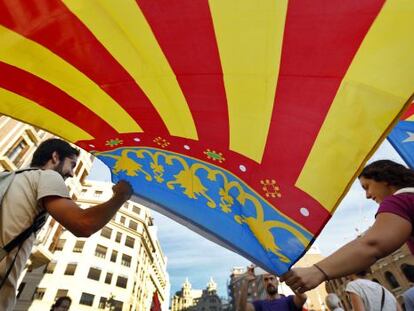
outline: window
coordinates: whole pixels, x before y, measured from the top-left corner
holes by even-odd
[[[131,256],[130,256],[123,254],[122,257],[121,264],[125,266],[130,267],[131,265],[131,258],[132,260]]]
[[[30,147],[23,138],[21,138],[4,154],[17,166],[19,166],[20,162]]]
[[[120,301],[114,299],[112,302],[112,307],[113,309],[110,310],[117,311],[122,311],[123,307],[123,303]]]
[[[107,247],[105,247],[101,245],[98,244],[95,251],[95,256],[100,258],[104,258],[106,257]]]
[[[68,264],[64,273],[66,275],[74,275],[77,267],[77,264],[75,263],[72,263]]]
[[[55,300],[59,299],[57,298],[68,296],[68,290],[66,289],[58,289],[57,293],[55,297]]]
[[[113,250],[111,256],[111,260],[110,258],[111,262],[116,262],[117,258],[117,256],[118,252],[115,250]]]
[[[410,264],[405,264],[405,263],[401,265],[401,269],[403,273],[408,281],[413,283],[414,281],[414,266]]]
[[[135,239],[131,237],[127,236],[125,241],[125,245],[131,248],[134,248]]]
[[[92,306],[93,305],[94,295],[86,293],[82,293],[79,304],[90,306]]]
[[[59,239],[57,242],[56,246],[55,247],[55,251],[62,251],[64,246],[66,242],[66,240],[64,239]]]
[[[118,232],[117,232],[115,241],[119,243],[120,242],[122,237],[122,233]]]
[[[388,282],[393,289],[396,288],[400,287],[400,285],[396,278],[395,277],[391,272],[387,271],[386,273],[385,271],[385,276]]]
[[[93,280],[99,281],[101,273],[101,270],[96,268],[92,268],[92,266],[89,270],[88,276],[86,276],[90,279],[94,279]]]
[[[108,272],[106,275],[105,279],[105,283],[107,284],[111,284],[112,280],[112,278],[113,274]]]
[[[52,261],[50,262],[46,265],[46,269],[45,267],[44,273],[48,274],[52,274],[53,273],[56,266],[56,261]]]
[[[16,298],[18,299],[23,291],[25,287],[26,283],[25,282],[21,282],[21,283],[18,288]]]
[[[74,175],[77,176],[78,176],[79,173],[82,168],[83,167],[82,162],[79,162],[76,168]]]
[[[132,220],[130,220],[129,223],[129,228],[133,230],[137,230],[138,226],[138,223]]]
[[[101,236],[102,236],[109,239],[111,238],[112,231],[113,230],[105,226],[101,231]]]
[[[118,276],[116,284],[116,286],[123,288],[126,288],[127,286],[127,278],[120,276]]]
[[[140,214],[141,210],[138,206],[133,206],[132,209],[133,212],[137,214]]]
[[[126,218],[123,216],[121,216],[120,219],[120,223],[124,225],[125,225]]]
[[[85,242],[86,241],[82,241],[78,240],[78,242],[77,240],[73,249],[73,252],[76,253],[82,253]]]
[[[107,301],[107,298],[103,297],[101,297],[99,302],[98,309],[105,309]]]
[[[41,288],[37,287],[33,295],[32,300],[42,300],[44,296],[46,290],[45,288]]]

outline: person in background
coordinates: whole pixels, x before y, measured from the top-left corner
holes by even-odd
[[[377,202],[379,206],[373,226],[367,231],[365,235],[347,244],[334,253],[323,260],[312,266],[303,268],[293,268],[281,277],[281,281],[285,281],[293,290],[301,293],[314,288],[324,281],[353,274],[368,268],[379,259],[390,254],[407,242],[413,252],[414,194],[414,171],[402,165],[389,160],[379,160],[365,167],[359,176],[359,180],[366,193],[366,197]]]
[[[63,296],[63,297],[58,298],[52,306],[50,310],[51,311],[68,311],[70,307],[72,302],[71,298],[67,296]]]
[[[411,287],[403,293],[403,297],[405,309],[407,311],[414,311],[414,287]]]
[[[368,271],[364,271],[351,275],[352,282],[351,280],[347,285],[345,291],[349,294],[352,306],[354,311],[402,311],[396,299],[391,292],[378,283],[365,279]]]
[[[256,279],[253,268],[252,266],[248,271],[248,275],[245,279],[241,289],[240,299],[239,303],[241,311],[301,311],[303,306],[307,300],[307,296],[304,294],[291,295],[286,297],[278,294],[278,280],[276,276],[271,274],[264,274],[263,277],[264,284],[267,296],[267,299],[263,300],[257,300],[252,303],[247,302],[247,295],[249,284]]]
[[[325,299],[325,302],[327,306],[330,311],[344,311],[344,309],[342,307],[341,301],[337,295],[333,293],[331,293],[327,295]]]

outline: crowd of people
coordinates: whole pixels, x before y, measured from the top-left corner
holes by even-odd
[[[367,198],[373,200],[379,204],[374,224],[364,235],[347,244],[331,255],[310,267],[292,269],[280,277],[280,281],[285,282],[296,294],[285,297],[277,292],[278,280],[275,275],[267,274],[262,277],[267,294],[267,299],[247,303],[247,289],[254,276],[250,270],[241,294],[240,307],[243,311],[302,310],[307,298],[305,292],[328,280],[353,275],[353,280],[347,284],[346,289],[354,310],[378,311],[401,310],[395,298],[389,291],[377,283],[363,279],[367,269],[379,259],[392,253],[406,243],[414,250],[413,224],[414,218],[414,171],[400,164],[387,160],[381,160],[372,163],[365,167],[359,176],[359,180]],[[0,184],[1,205],[0,214],[0,245],[1,249],[0,274],[0,310],[10,310],[14,307],[17,280],[29,256],[34,241],[33,224],[41,215],[47,213],[76,236],[87,237],[101,229],[130,197],[132,193],[132,186],[124,180],[113,186],[113,197],[106,202],[87,209],[80,208],[70,197],[64,181],[67,177],[72,177],[79,151],[60,139],[50,139],[39,145],[33,157],[30,169],[14,172],[4,177]],[[327,295],[326,304],[331,310],[341,311],[342,307],[339,299],[333,295]],[[50,310],[68,310],[71,302],[69,297],[61,297]],[[413,288],[404,295],[405,310],[414,310]],[[31,228],[23,239],[19,235]],[[14,242],[19,237],[19,243]]]

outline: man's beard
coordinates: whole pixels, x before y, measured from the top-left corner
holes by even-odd
[[[69,177],[71,176],[67,174],[64,174],[63,172],[63,168],[64,162],[62,161],[61,160],[55,169],[55,171],[59,173],[63,178],[65,180]]]
[[[278,293],[278,288],[274,286],[269,284],[266,288],[266,290],[269,296],[273,296]]]

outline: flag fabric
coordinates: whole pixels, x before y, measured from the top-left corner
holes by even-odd
[[[161,311],[161,305],[158,297],[158,293],[155,291],[153,295],[150,311]]]
[[[330,218],[361,168],[405,108],[414,86],[413,29],[414,2],[410,0],[316,0],[311,2],[300,0],[184,0],[178,1],[156,0],[0,0],[0,112],[49,131],[94,154],[111,169],[113,182],[126,178],[134,186],[134,200],[143,202],[204,236],[244,256],[265,269],[280,274],[286,272],[305,252]]]
[[[414,169],[414,101],[408,109],[401,119],[393,129],[387,138],[388,140],[395,149],[411,169]]]

